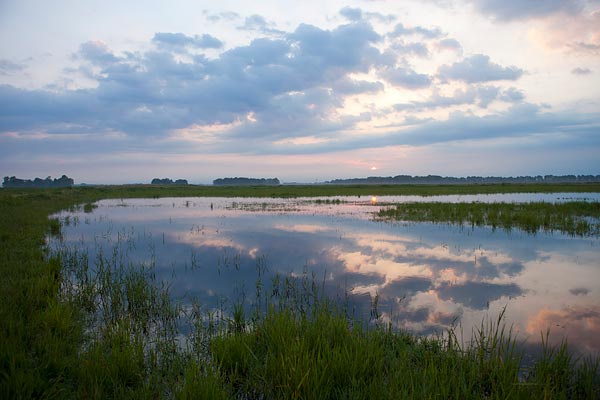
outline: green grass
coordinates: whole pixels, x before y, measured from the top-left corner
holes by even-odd
[[[0,190],[0,398],[412,398],[599,398],[600,390],[597,360],[572,360],[565,344],[556,348],[544,345],[542,360],[525,367],[511,333],[498,321],[483,325],[474,343],[460,344],[451,333],[445,338],[421,338],[381,325],[372,328],[348,318],[339,305],[321,297],[315,280],[284,278],[267,284],[257,279],[256,308],[248,315],[240,305],[221,317],[195,304],[187,308],[170,299],[168,285],[155,281],[151,265],[140,266],[124,264],[108,255],[93,261],[73,251],[51,256],[45,246],[45,235],[61,235],[60,223],[47,217],[53,213],[79,205],[87,212],[95,201],[104,198],[187,196],[284,196],[415,194],[464,193],[470,189],[491,192],[523,191],[526,186],[500,186],[438,187],[345,186],[234,188],[129,186],[34,190]],[[599,191],[599,185],[572,185],[529,187],[526,191]],[[183,347],[176,332],[183,320],[192,328]]]
[[[529,368],[522,369],[522,356],[510,331],[505,330],[501,317],[487,325],[482,325],[473,342],[465,346],[458,343],[451,331],[450,339],[417,337],[381,326],[367,329],[361,324],[350,325],[344,314],[337,312],[335,307],[319,304],[311,315],[299,314],[290,310],[278,311],[270,309],[252,331],[219,337],[211,341],[211,352],[232,395],[238,398],[285,398],[328,399],[351,398],[361,399],[436,398],[476,399],[489,398],[594,398],[598,396],[597,363],[588,362],[582,367],[576,367],[566,351],[566,345],[556,348],[546,347],[545,357]],[[584,380],[580,378],[582,372],[587,376]]]
[[[424,221],[438,223],[449,223],[461,225],[480,226],[488,226],[494,229],[500,228],[508,231],[517,228],[530,233],[558,231],[572,235],[585,236],[598,236],[600,232],[600,202],[584,202],[552,203],[541,202],[519,203],[413,203],[399,204],[394,207],[383,209],[376,214],[378,218],[390,220],[411,221]]]
[[[171,185],[128,185],[76,187],[68,189],[63,189],[63,193],[68,193],[75,200],[79,199],[79,204],[104,198],[143,198],[176,197],[274,197],[282,198],[296,197],[377,195],[417,195],[428,196],[437,195],[464,194],[531,193],[563,193],[600,192],[600,183],[586,183],[578,184],[481,184],[459,185],[292,185],[270,186],[211,186],[189,185],[185,186]],[[55,194],[57,189],[2,189],[13,194],[27,196],[31,192],[45,194],[51,193]]]

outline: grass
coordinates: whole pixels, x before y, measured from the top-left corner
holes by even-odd
[[[567,193],[600,192],[600,183],[574,183],[570,184],[481,184],[459,185],[292,185],[270,186],[211,186],[189,185],[185,186],[171,185],[141,185],[89,186],[64,189],[62,193],[69,193],[75,201],[78,197],[81,203],[106,198],[148,198],[171,197],[271,197],[278,198],[332,196],[343,196],[420,195],[424,196],[443,195],[451,195],[513,193]],[[50,189],[3,189],[13,195],[27,195],[32,190],[37,193],[57,193]]]
[[[600,202],[587,202],[575,202],[557,203],[536,202],[524,203],[413,203],[399,204],[394,207],[382,209],[377,213],[377,217],[386,220],[421,221],[476,226],[489,226],[495,229],[499,228],[508,231],[517,228],[530,233],[558,231],[572,235],[585,236],[598,236],[600,232]]]
[[[339,304],[322,297],[314,280],[283,278],[268,284],[257,279],[255,309],[249,315],[242,306],[233,307],[227,314],[216,314],[193,303],[188,308],[170,299],[168,286],[154,280],[153,265],[128,265],[109,254],[89,261],[84,253],[66,252],[51,256],[45,246],[45,235],[61,235],[61,224],[48,218],[52,213],[78,205],[88,212],[100,198],[187,196],[298,196],[374,194],[433,194],[437,191],[473,190],[473,187],[413,187],[417,193],[403,193],[408,188],[363,186],[230,188],[128,186],[37,190],[0,190],[0,199],[0,398],[413,398],[599,398],[600,390],[597,360],[573,360],[565,344],[554,348],[545,343],[540,361],[525,367],[510,330],[506,331],[501,319],[482,326],[473,343],[459,344],[452,332],[445,338],[420,338],[379,324],[369,327],[348,317]],[[599,191],[599,185],[561,185],[562,191]],[[182,345],[179,329],[184,321],[189,328],[186,340]],[[500,184],[496,189],[483,185],[476,190],[519,190]]]

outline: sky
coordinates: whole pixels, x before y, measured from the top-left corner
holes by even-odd
[[[450,0],[266,1],[136,0],[124,2],[101,0],[0,0],[0,175],[28,179],[66,174],[78,183],[148,183],[153,178],[187,179],[191,183],[209,183],[220,177],[276,177],[285,182],[316,183],[338,178],[405,175],[490,176],[600,174],[600,0]]]

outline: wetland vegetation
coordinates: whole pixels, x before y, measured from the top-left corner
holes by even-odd
[[[266,282],[261,278],[259,265],[254,288],[255,308],[249,312],[234,304],[227,312],[214,313],[196,302],[186,306],[170,298],[170,286],[156,279],[152,264],[129,264],[109,255],[92,260],[77,252],[49,253],[45,236],[61,234],[61,222],[47,217],[61,210],[80,207],[85,213],[92,213],[97,199],[180,196],[285,197],[345,195],[511,193],[526,192],[599,192],[600,185],[559,185],[405,186],[207,187],[160,187],[137,186],[0,191],[0,272],[0,396],[4,398],[431,398],[599,398],[598,360],[590,358],[575,359],[568,350],[566,341],[556,347],[543,340],[541,358],[527,362],[502,314],[483,322],[470,343],[461,343],[455,330],[438,337],[421,337],[395,329],[378,318],[377,297],[373,297],[373,324],[366,325],[354,319],[343,306],[347,303],[324,296],[320,279],[312,275],[284,276]],[[430,205],[409,215],[392,214],[392,218],[416,219],[415,214],[431,212],[428,221],[492,224],[490,215],[498,214],[498,227],[505,229],[511,224],[527,231],[528,222],[521,228],[518,215],[503,223],[509,210],[480,209],[430,211],[439,206]],[[597,216],[597,207],[578,215],[579,204],[572,210],[551,209],[548,214],[572,213],[576,227],[583,216]],[[542,229],[561,229],[559,223],[546,224],[542,213]],[[180,328],[183,323],[187,327],[183,338]],[[525,218],[535,211],[524,209]]]
[[[575,202],[557,203],[536,202],[524,203],[482,203],[478,202],[464,203],[408,203],[382,209],[377,213],[378,217],[385,220],[414,221],[421,221],[437,223],[449,223],[472,226],[487,226],[506,230],[519,229],[531,233],[557,231],[573,235],[588,236],[596,236],[600,234],[600,202],[591,202],[573,201]]]

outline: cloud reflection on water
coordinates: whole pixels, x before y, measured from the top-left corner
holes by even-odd
[[[505,233],[484,228],[466,229],[444,225],[424,224],[388,224],[371,221],[363,215],[356,215],[357,205],[304,205],[304,211],[282,213],[279,206],[271,213],[268,207],[239,207],[227,207],[227,200],[203,199],[160,199],[156,200],[136,200],[133,207],[101,207],[85,218],[94,218],[90,223],[64,227],[65,242],[72,246],[88,245],[90,252],[102,251],[109,255],[116,242],[133,263],[147,260],[150,248],[155,253],[157,277],[171,282],[172,294],[179,299],[191,296],[206,305],[215,304],[221,299],[242,293],[251,298],[257,277],[257,264],[262,263],[265,283],[276,274],[300,276],[305,269],[316,275],[329,295],[352,294],[352,305],[358,314],[368,318],[371,298],[377,294],[382,317],[399,327],[422,333],[441,332],[459,320],[467,333],[488,313],[495,315],[507,305],[509,322],[536,341],[539,336],[534,332],[559,326],[574,341],[588,351],[598,351],[600,334],[599,311],[600,273],[597,268],[598,240],[572,238],[564,235],[540,234],[532,236],[519,232]]]

